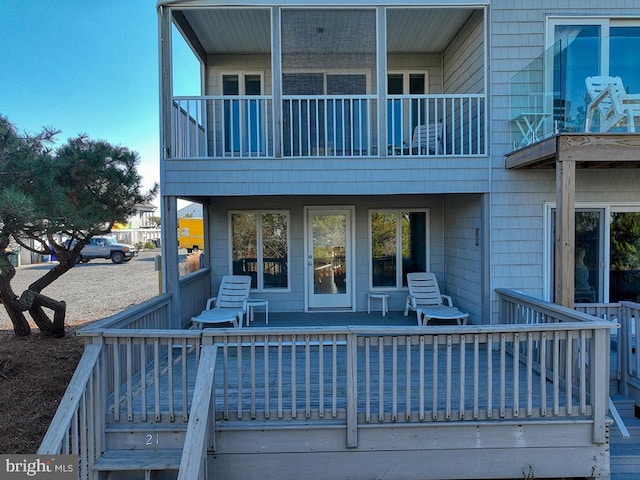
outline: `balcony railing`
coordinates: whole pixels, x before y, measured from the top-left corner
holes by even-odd
[[[638,37],[618,35],[609,37],[605,36],[577,35],[559,41],[530,62],[526,67],[513,76],[510,82],[510,118],[513,150],[532,144],[556,133],[640,133],[640,117],[637,113],[639,107],[640,79],[637,60],[629,62],[628,58],[636,58],[625,52],[637,51]],[[600,77],[600,82],[618,77],[621,85],[612,89],[611,96],[604,95],[598,90],[588,87],[588,77]],[[610,45],[610,57],[607,68],[600,60],[603,45]]]
[[[226,96],[174,97],[172,113],[171,158],[291,157],[296,158],[386,156],[396,157],[435,156],[477,156],[486,155],[485,95],[394,95],[387,98],[386,125],[381,124],[377,97],[372,95],[344,96],[284,96],[282,100],[281,117],[276,119],[272,96]],[[382,132],[386,132],[386,147],[380,148],[384,144]]]

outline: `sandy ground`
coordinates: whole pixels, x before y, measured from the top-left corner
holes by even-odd
[[[146,300],[158,294],[158,273],[155,269],[155,258],[160,254],[160,250],[145,250],[129,262],[117,265],[108,260],[97,259],[77,265],[41,292],[54,299],[67,302],[66,326],[79,325],[114,314],[130,306]],[[18,267],[16,275],[12,282],[13,291],[19,295],[34,281],[43,275],[57,263],[49,262],[40,264],[23,266]],[[12,325],[3,307],[0,305],[0,330],[12,330]]]

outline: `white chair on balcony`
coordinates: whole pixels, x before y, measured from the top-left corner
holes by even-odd
[[[417,315],[417,322],[419,326],[426,326],[431,319],[440,320],[455,320],[458,325],[466,324],[469,314],[461,311],[454,307],[451,296],[441,294],[435,274],[428,272],[415,272],[407,274],[407,280],[409,291],[407,298],[404,315],[407,316],[409,309],[415,310]]]
[[[640,125],[640,94],[627,94],[620,77],[600,76],[586,77],[585,83],[591,100],[587,108],[585,131],[590,132],[594,122],[594,117],[597,111],[599,122],[599,132],[609,132],[619,127],[626,128],[626,132],[636,132],[636,122]]]
[[[414,129],[412,136],[411,153],[421,155],[425,154],[434,155],[444,154],[443,143],[443,123],[437,123],[428,125],[426,124],[417,125]]]
[[[235,327],[241,328],[243,323],[244,316],[247,312],[247,302],[249,297],[251,285],[251,277],[239,275],[227,275],[222,278],[217,297],[213,297],[207,300],[206,307],[200,314],[191,318],[193,325],[197,328],[202,328],[206,324],[211,324],[230,323]]]

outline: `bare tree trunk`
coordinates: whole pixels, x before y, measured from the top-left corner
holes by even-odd
[[[49,336],[62,337],[65,335],[64,328],[64,322],[66,311],[66,304],[62,301],[57,301],[39,293],[27,289],[21,296],[21,302],[29,306],[29,312],[34,321],[39,328],[43,335]],[[48,308],[54,311],[54,319],[52,322],[49,317],[45,312],[43,307]]]
[[[13,291],[11,287],[11,281],[15,274],[15,269],[9,260],[8,254],[5,250],[8,244],[8,238],[2,237],[0,239],[0,303],[2,303],[12,323],[15,335],[20,337],[29,336],[31,332],[31,328],[23,312],[25,310],[22,306],[18,298]]]

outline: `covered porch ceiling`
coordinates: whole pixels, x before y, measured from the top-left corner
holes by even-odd
[[[271,51],[271,25],[270,10],[265,8],[192,8],[173,11],[173,17],[177,26],[193,49],[202,58],[208,54],[265,54]],[[387,13],[387,48],[389,52],[418,53],[438,53],[443,51],[459,31],[475,10],[471,8],[428,8],[388,8]],[[309,22],[308,28],[314,30],[328,27],[324,24]],[[288,32],[285,29],[284,34],[305,37],[305,32]],[[308,8],[321,12],[339,11],[339,9],[321,10],[316,6]],[[320,22],[325,15],[319,15]]]
[[[640,134],[630,133],[583,134],[558,134],[507,154],[505,160],[505,169],[510,170],[539,169],[556,169],[556,213],[555,228],[554,301],[569,308],[574,307],[575,229],[575,190],[577,169],[640,169]]]

